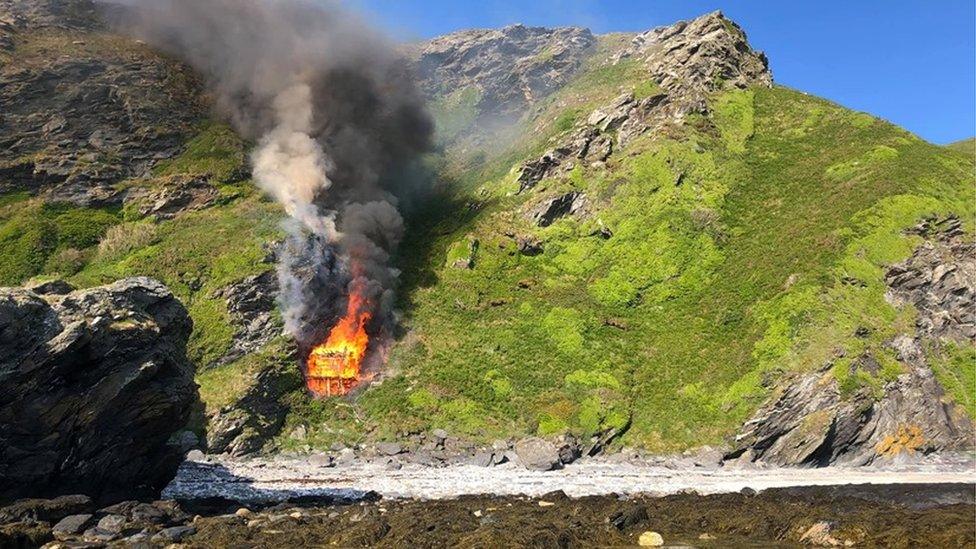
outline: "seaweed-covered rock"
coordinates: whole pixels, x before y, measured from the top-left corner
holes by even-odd
[[[182,457],[179,447],[167,444],[171,436],[185,425],[198,399],[193,366],[185,357],[185,345],[193,325],[186,310],[164,285],[149,278],[130,278],[105,286],[67,293],[42,295],[20,288],[0,288],[0,499],[73,493],[84,493],[101,500],[135,496],[154,496],[171,480]]]

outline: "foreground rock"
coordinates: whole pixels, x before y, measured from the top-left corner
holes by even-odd
[[[828,363],[822,371],[795,376],[776,389],[773,396],[743,428],[737,438],[738,448],[726,457],[749,461],[759,460],[780,465],[870,464],[880,460],[913,459],[918,455],[949,449],[972,449],[974,426],[966,412],[948,399],[929,366],[925,348],[936,348],[946,342],[971,347],[976,339],[976,311],[976,247],[964,234],[958,219],[949,218],[942,220],[927,220],[910,231],[927,239],[906,262],[891,267],[885,276],[889,287],[887,299],[897,306],[913,305],[918,311],[915,334],[901,334],[885,344],[895,352],[906,372],[885,385],[880,399],[864,388],[849,398],[844,398]],[[868,354],[857,359],[851,367],[877,371],[878,361]]]
[[[172,478],[182,458],[181,447],[167,443],[187,422],[191,410],[198,400],[193,367],[184,354],[192,323],[185,308],[160,282],[146,278],[130,278],[105,286],[62,294],[40,295],[27,289],[0,288],[0,499],[83,492],[99,500],[156,495]]]

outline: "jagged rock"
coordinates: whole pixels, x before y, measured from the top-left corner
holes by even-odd
[[[886,297],[895,305],[912,304],[919,312],[916,327],[919,333],[930,338],[962,342],[976,338],[976,308],[972,307],[976,299],[976,244],[963,236],[960,219],[952,218],[942,220],[927,220],[912,231],[931,238],[922,244],[907,261],[893,266],[887,271],[885,279],[890,288]]]
[[[550,225],[559,218],[571,214],[581,214],[585,209],[587,204],[585,195],[577,191],[573,191],[545,200],[529,211],[527,217],[539,227],[545,227]]]
[[[4,21],[3,41],[11,46],[24,41],[28,47],[11,49],[9,61],[0,68],[0,104],[4,105],[0,126],[0,192],[23,190],[83,206],[118,204],[125,194],[113,185],[124,179],[146,175],[157,160],[176,155],[194,125],[206,112],[199,98],[199,86],[189,70],[170,58],[160,56],[141,44],[119,40],[106,41],[99,28],[93,3],[87,0],[0,0],[0,21]],[[43,49],[29,47],[31,40],[45,40]]]
[[[561,465],[559,450],[555,445],[548,441],[537,437],[530,437],[518,441],[514,447],[514,451],[523,467],[531,470],[542,471],[548,471],[559,468]]]
[[[92,519],[93,515],[89,514],[79,514],[68,516],[60,520],[52,529],[52,535],[59,540],[64,540],[83,531]]]
[[[951,220],[947,222],[928,221],[915,230],[929,237],[906,262],[892,267],[885,277],[889,285],[888,298],[897,304],[912,303],[920,310],[915,335],[901,334],[887,343],[908,371],[884,386],[882,398],[876,399],[864,389],[849,398],[842,398],[837,380],[829,370],[793,376],[775,389],[774,395],[743,427],[736,439],[737,448],[725,457],[740,460],[747,454],[753,459],[781,465],[869,464],[879,460],[900,458],[900,454],[927,453],[939,450],[971,448],[975,430],[966,412],[947,400],[927,361],[923,346],[926,341],[938,346],[940,339],[949,339],[965,345],[973,345],[973,273],[976,269],[976,255],[973,244],[962,237],[957,223]],[[865,355],[854,361],[852,367],[875,371],[879,367],[873,357]],[[966,278],[951,279],[949,274],[958,269]]]
[[[564,140],[563,144],[524,164],[518,178],[519,192],[532,188],[541,180],[568,172],[580,158],[592,165],[607,161],[615,149],[621,149],[643,133],[659,131],[669,126],[681,125],[689,113],[708,113],[707,101],[710,94],[721,89],[744,88],[751,85],[772,86],[772,78],[765,55],[751,49],[742,30],[718,11],[692,20],[638,34],[630,47],[617,57],[639,57],[648,70],[648,78],[660,86],[661,91],[639,100],[631,93],[622,94],[609,103],[594,110],[586,120],[586,127],[577,130]]]
[[[60,295],[40,296],[26,289],[0,288],[0,498],[82,492],[104,500],[124,495],[155,495],[173,477],[183,453],[167,443],[173,433],[183,428],[198,397],[193,379],[194,369],[185,356],[185,347],[192,325],[186,310],[162,283],[146,278],[128,278],[109,285]]]
[[[295,355],[287,352],[280,361],[266,368],[256,375],[252,385],[235,403],[222,408],[209,418],[207,433],[207,448],[210,453],[227,453],[237,457],[257,452],[282,430],[289,409],[284,397],[302,386],[302,379],[294,365]]]
[[[31,284],[33,283],[28,283],[25,287],[36,294],[41,295],[64,295],[76,290],[73,286],[67,282],[62,280],[52,280]]]
[[[260,350],[282,332],[282,327],[274,314],[278,292],[278,282],[274,271],[269,270],[263,273],[245,278],[239,282],[218,290],[214,294],[214,298],[222,298],[226,300],[227,308],[236,331],[231,347],[217,362],[217,364],[229,363],[248,354]]]
[[[596,43],[596,38],[589,30],[575,27],[551,29],[514,25],[498,30],[467,30],[436,38],[419,46],[414,54],[416,71],[423,91],[432,97],[446,95],[460,90],[473,89],[478,93],[477,111],[496,120],[502,117],[516,115],[527,107],[539,101],[569,82]]]
[[[180,175],[170,178],[160,187],[148,189],[136,189],[127,194],[123,202],[125,206],[134,205],[140,214],[144,216],[151,216],[158,220],[165,219],[171,219],[182,213],[204,209],[216,203],[220,193],[205,177]]]

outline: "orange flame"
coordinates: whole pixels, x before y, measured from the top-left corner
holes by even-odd
[[[310,391],[317,396],[337,396],[347,394],[361,379],[361,365],[369,343],[369,338],[365,328],[372,316],[365,306],[365,298],[357,291],[350,294],[346,312],[342,319],[332,328],[325,342],[313,348],[308,357],[306,373],[307,385]]]

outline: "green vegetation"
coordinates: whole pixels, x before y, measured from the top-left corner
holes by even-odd
[[[964,153],[971,157],[976,157],[976,138],[971,138],[969,139],[963,140],[947,145],[947,148],[959,152]]]
[[[313,403],[295,413],[293,421],[304,421],[307,412],[318,421],[336,413],[323,440],[366,431],[388,437],[400,430],[442,427],[483,440],[515,432],[597,432],[634,418],[625,442],[663,451],[716,442],[734,431],[767,395],[763,380],[780,372],[831,366],[846,393],[863,386],[878,388],[902,369],[882,342],[913,327],[914,310],[893,308],[884,299],[883,267],[906,258],[919,240],[901,233],[927,215],[960,214],[972,231],[971,160],[919,140],[887,123],[787,89],[732,91],[716,98],[713,117],[673,140],[639,140],[606,169],[578,169],[564,180],[544,181],[528,195],[511,196],[511,175],[494,176],[471,194],[492,197],[488,207],[475,216],[450,217],[415,238],[435,237],[433,276],[414,274],[418,264],[406,264],[409,340],[393,349],[389,367],[400,374],[366,390],[352,410],[340,412],[336,403]],[[571,189],[585,191],[596,213],[591,219],[564,218],[543,229],[532,227],[518,212],[524,202]],[[518,254],[509,235],[532,234],[544,240],[544,253],[531,257]],[[477,263],[472,270],[451,268],[449,261],[473,239],[480,241]],[[939,367],[958,380],[969,379],[959,354]],[[609,240],[597,236],[597,220],[614,234]],[[859,367],[859,358],[870,355],[878,369]],[[968,388],[961,380],[949,392],[963,396]]]
[[[227,125],[208,121],[200,127],[199,133],[187,143],[182,154],[173,159],[162,162],[156,166],[155,173],[160,176],[180,174],[209,174],[215,184],[230,182],[237,175],[241,173],[246,160],[246,143]]]
[[[96,245],[108,229],[121,221],[120,212],[110,209],[84,208],[32,199],[22,192],[5,196],[0,209],[0,257],[4,258],[0,265],[0,285],[16,285],[37,274],[74,274],[84,261],[85,250]]]

